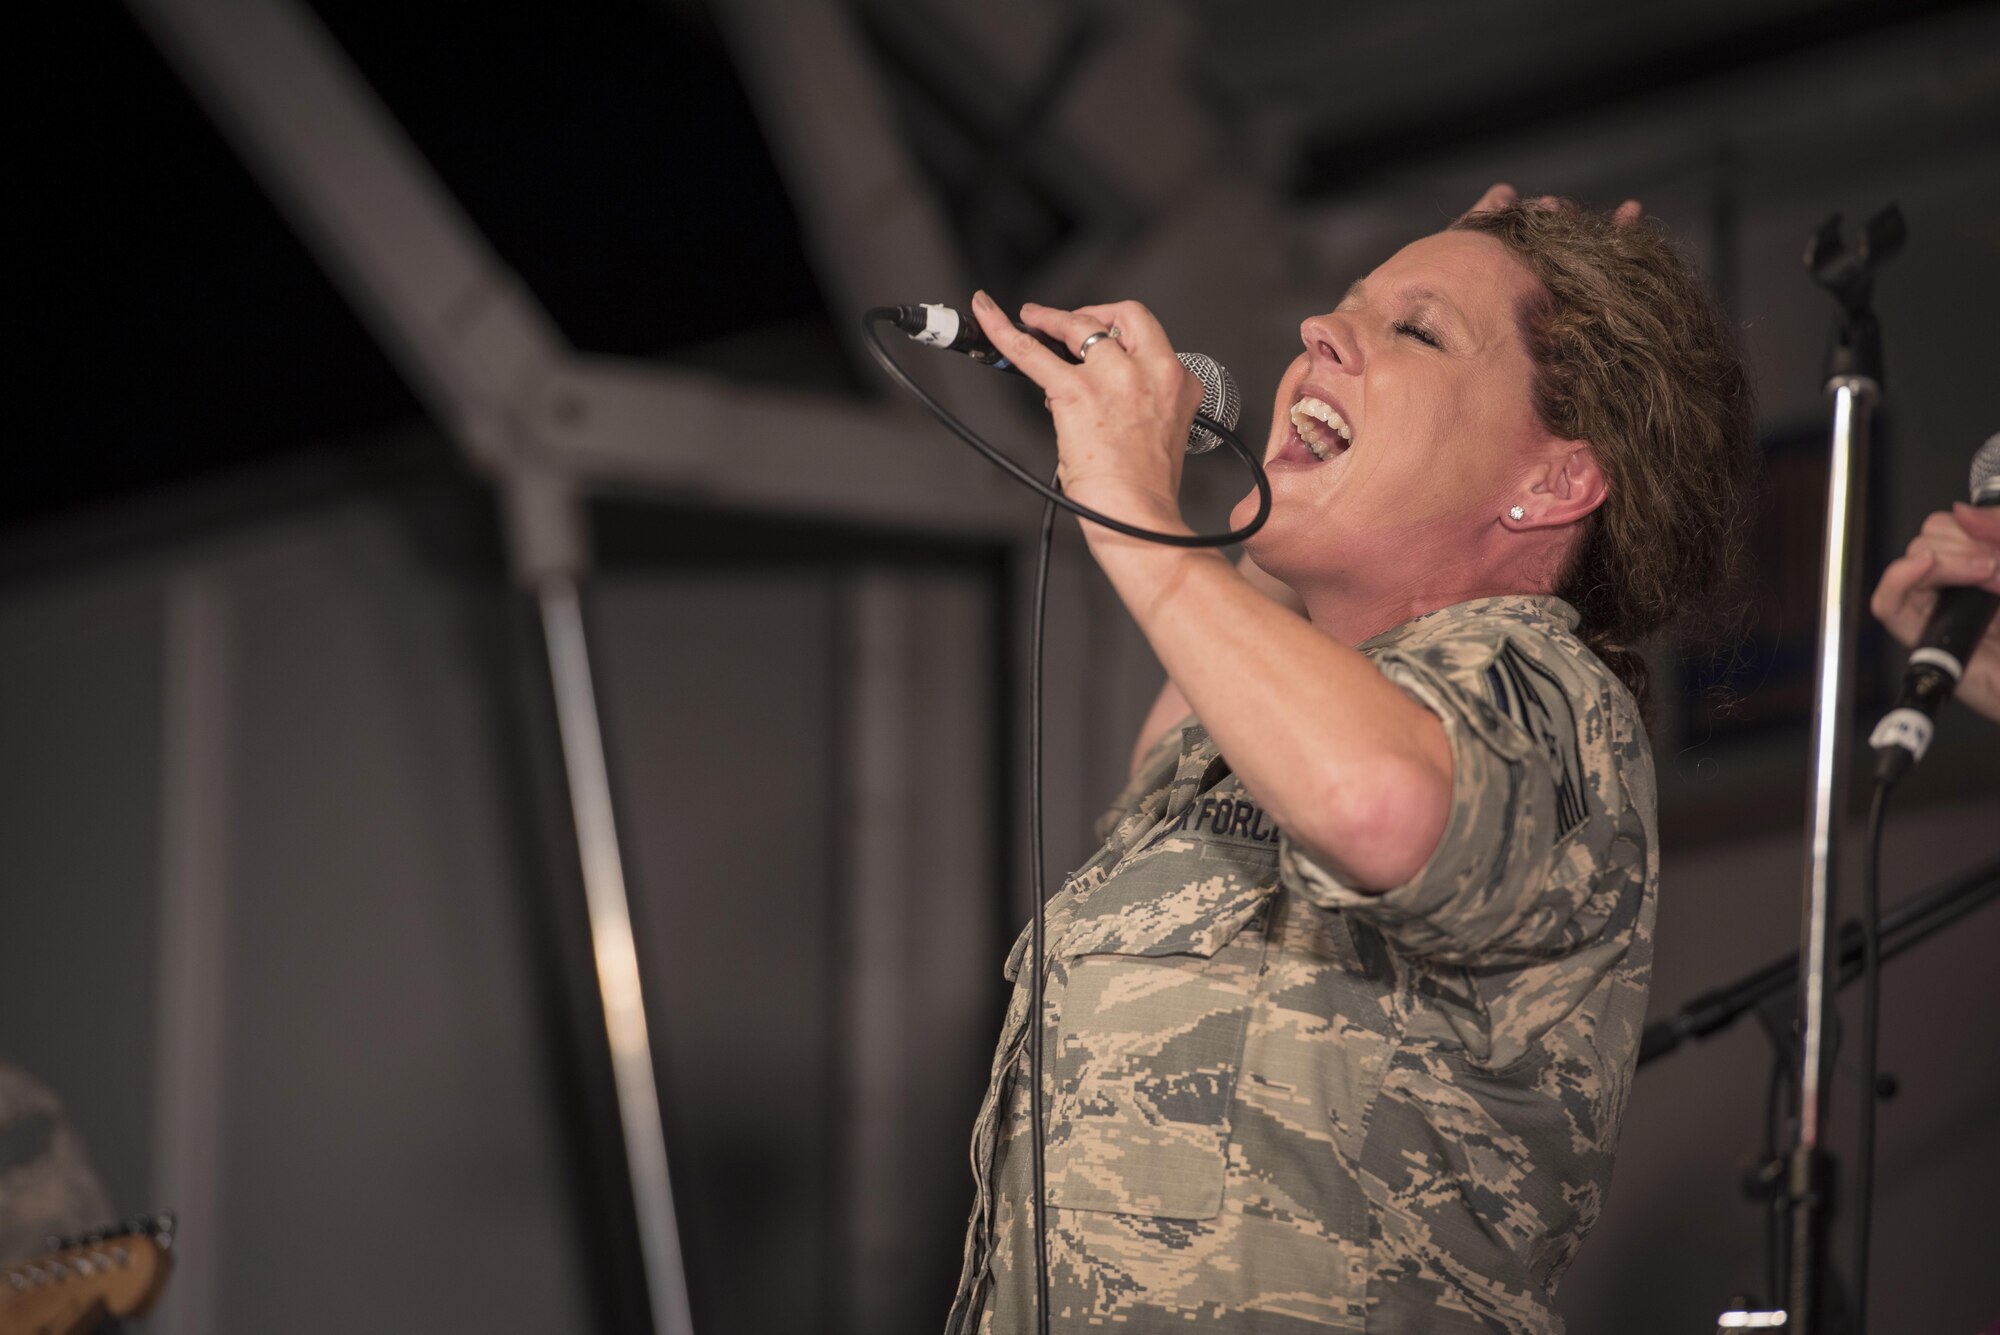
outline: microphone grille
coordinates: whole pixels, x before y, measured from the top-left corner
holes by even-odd
[[[1975,504],[1992,504],[2000,501],[2000,432],[1989,437],[1975,455],[1970,468],[1970,495]]]
[[[1178,355],[1181,362],[1203,384],[1203,396],[1197,412],[1233,431],[1239,419],[1242,405],[1239,388],[1232,374],[1212,358],[1204,354],[1184,352]],[[1204,453],[1222,444],[1221,437],[1197,424],[1189,433],[1188,453]]]

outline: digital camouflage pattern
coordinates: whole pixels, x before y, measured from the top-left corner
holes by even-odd
[[[55,1095],[23,1070],[0,1061],[0,1264],[20,1260],[45,1252],[49,1236],[75,1233],[113,1221],[111,1206],[90,1162],[80,1136],[69,1124]]]
[[[1045,1058],[1052,1329],[1201,1330],[1227,1335],[1323,1332],[1560,1332],[1552,1292],[1603,1203],[1645,1007],[1657,871],[1652,761],[1636,702],[1574,635],[1575,611],[1557,598],[1516,596],[1466,602],[1417,618],[1361,646],[1385,674],[1444,720],[1455,766],[1453,812],[1435,855],[1412,882],[1383,894],[1356,893],[1287,841],[1195,722],[1158,745],[1100,826],[1106,843],[1048,905]],[[950,1335],[1032,1330],[1034,1281],[1025,1036],[1029,997],[1024,932],[1005,966],[1015,986],[972,1146],[976,1196]]]

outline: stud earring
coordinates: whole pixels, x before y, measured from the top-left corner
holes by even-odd
[[[1511,507],[1508,513],[1510,518],[1516,521],[1524,520],[1525,516],[1525,511],[1523,506],[1517,504]]]

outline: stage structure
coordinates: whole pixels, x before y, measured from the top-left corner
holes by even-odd
[[[651,1326],[660,1335],[693,1332],[647,1015],[583,610],[592,554],[586,504],[594,496],[700,502],[737,511],[807,514],[871,526],[1025,543],[1033,539],[1035,513],[978,462],[940,445],[930,427],[905,411],[871,409],[847,400],[732,387],[707,377],[572,348],[520,278],[503,263],[315,17],[297,0],[131,0],[134,12],[442,427],[499,495],[515,580],[534,604],[542,631],[576,846]],[[828,127],[812,150],[829,154],[823,186],[846,190],[850,233],[870,235],[876,263],[835,286],[879,282],[941,295],[968,290],[943,232],[896,143],[855,40],[832,5],[785,6],[786,21],[817,20],[817,88],[841,115],[802,119]],[[973,380],[952,395],[1001,430],[1025,419],[998,387]],[[202,1329],[203,1313],[167,1311],[168,1328]],[[903,206],[859,220],[851,212],[886,197]]]

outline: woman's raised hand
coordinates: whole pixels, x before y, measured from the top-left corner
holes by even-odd
[[[1066,310],[1027,303],[1020,311],[1021,322],[1060,342],[1083,361],[1072,365],[1014,326],[996,304],[982,292],[974,295],[973,312],[993,345],[1044,390],[1057,430],[1060,480],[1067,496],[1111,516],[1149,528],[1181,528],[1178,494],[1188,432],[1202,395],[1202,385],[1179,361],[1163,328],[1144,305],[1130,301]],[[1096,537],[1108,531],[1086,524],[1086,535]]]
[[[1950,586],[1972,586],[2000,595],[2000,509],[1959,503],[1950,510],[1931,513],[1903,556],[1887,566],[1869,604],[1872,612],[1906,648],[1914,647],[1937,603],[1938,591]],[[2000,618],[1995,619],[1973,652],[1955,694],[1976,711],[2000,722]]]

